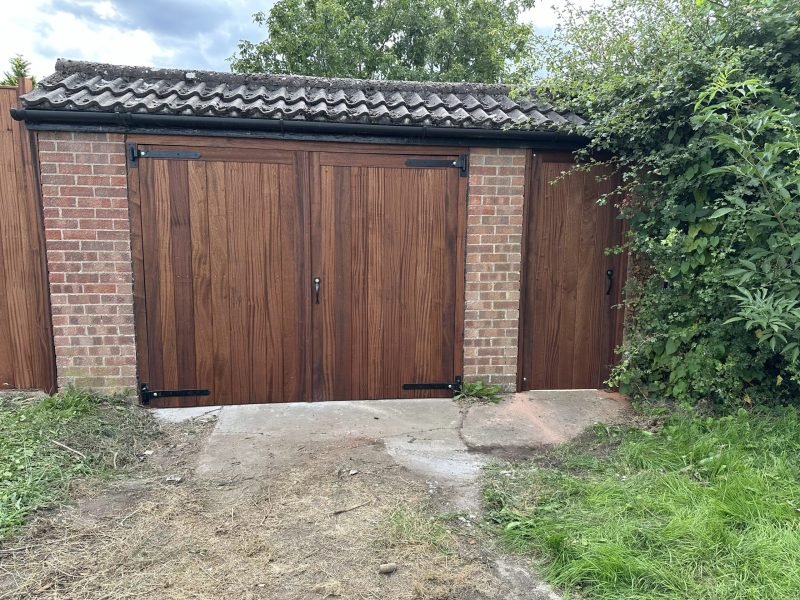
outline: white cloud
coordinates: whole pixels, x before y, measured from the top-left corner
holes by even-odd
[[[32,73],[39,78],[52,73],[56,57],[62,57],[123,64],[148,64],[168,62],[174,53],[171,49],[160,46],[152,34],[140,29],[123,29],[109,25],[92,24],[64,11],[53,10],[49,0],[29,0],[19,3],[8,3],[4,8],[7,24],[0,39],[0,61],[4,61],[16,54],[21,54],[32,63]],[[112,2],[102,2],[91,7],[101,18],[106,19],[116,15]]]
[[[107,0],[99,2],[93,3],[92,8],[96,14],[100,17],[104,19],[111,19],[119,16],[118,11],[114,7],[113,3]]]

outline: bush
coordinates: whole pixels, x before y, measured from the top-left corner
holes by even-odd
[[[617,202],[630,228],[624,245],[634,256],[632,278],[626,289],[627,333],[620,363],[611,378],[623,391],[639,397],[665,396],[692,403],[702,400],[741,404],[789,401],[800,396],[800,168],[800,10],[792,0],[748,0],[726,3],[690,0],[615,0],[609,7],[586,10],[567,8],[554,38],[538,42],[549,73],[539,85],[589,118],[591,143],[584,156],[590,163],[603,153],[614,155],[613,164],[625,173],[623,188],[602,200]]]

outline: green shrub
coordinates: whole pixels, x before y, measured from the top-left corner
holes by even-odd
[[[539,85],[590,119],[591,125],[585,132],[592,140],[585,156],[590,162],[604,153],[614,155],[613,164],[625,173],[624,188],[602,200],[617,203],[629,225],[625,246],[633,255],[632,279],[626,289],[627,333],[620,363],[611,380],[625,392],[642,398],[668,396],[690,404],[703,400],[740,404],[792,401],[800,396],[798,361],[800,337],[800,142],[800,9],[793,0],[746,0],[724,3],[690,0],[614,0],[609,6],[586,10],[567,8],[553,40],[540,40],[540,52],[549,73]]]

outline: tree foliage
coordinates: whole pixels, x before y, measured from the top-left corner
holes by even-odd
[[[537,40],[537,53],[548,73],[539,85],[590,119],[588,161],[600,151],[613,153],[615,165],[625,173],[624,188],[605,200],[617,203],[630,226],[626,244],[635,257],[626,297],[629,324],[621,362],[612,379],[626,391],[640,396],[667,395],[690,403],[706,399],[747,403],[794,399],[800,396],[800,104],[800,9],[794,0],[614,0],[609,7],[584,10],[567,7],[553,38]]]
[[[517,22],[521,11],[532,4],[532,0],[278,0],[269,13],[259,12],[253,16],[257,24],[266,28],[266,38],[263,42],[240,41],[237,53],[231,58],[232,70],[239,72],[261,72],[372,79],[496,82],[504,79],[525,56],[532,31],[531,25]]]
[[[35,86],[35,79],[31,76],[30,71],[31,63],[24,59],[22,55],[18,54],[8,60],[12,70],[3,72],[3,78],[0,82],[0,85],[17,86],[21,78],[30,77]]]

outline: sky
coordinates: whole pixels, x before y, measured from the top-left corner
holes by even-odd
[[[252,14],[260,10],[267,11],[275,0],[23,0],[5,3],[3,10],[5,23],[0,36],[0,71],[6,70],[8,58],[20,53],[32,63],[32,73],[40,78],[51,73],[58,57],[117,64],[229,71],[228,59],[233,53],[239,40],[261,41],[265,33],[252,23]],[[525,14],[525,20],[532,21],[540,33],[551,33],[556,19],[553,0],[540,0],[537,6]],[[587,5],[593,0],[575,0],[574,4]]]

